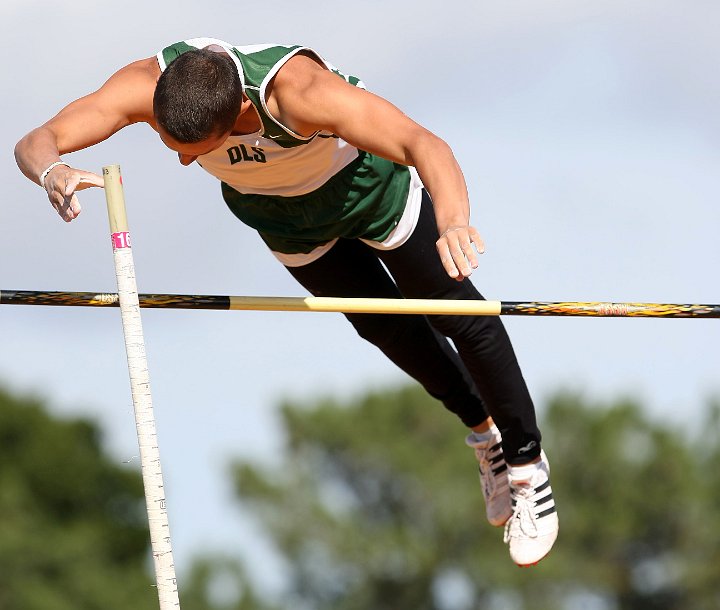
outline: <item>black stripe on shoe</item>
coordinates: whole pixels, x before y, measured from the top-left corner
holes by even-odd
[[[502,464],[496,468],[492,469],[493,474],[496,476],[501,473],[506,471],[507,469],[507,464],[504,463]]]
[[[537,494],[551,486],[548,478],[546,481],[539,486],[534,489],[534,492]]]
[[[547,494],[547,495],[540,499],[535,501],[535,505],[536,507],[546,503],[552,500],[554,498],[553,497],[552,493]]]

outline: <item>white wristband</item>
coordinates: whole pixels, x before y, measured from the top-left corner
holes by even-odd
[[[48,174],[56,167],[62,165],[70,167],[66,162],[60,161],[56,161],[48,166],[39,176],[39,183],[45,190],[45,186],[44,182]]]

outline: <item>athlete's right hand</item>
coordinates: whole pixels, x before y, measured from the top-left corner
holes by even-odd
[[[52,205],[64,221],[69,222],[76,218],[81,213],[81,207],[76,194],[77,191],[92,187],[104,187],[104,181],[102,177],[94,173],[76,169],[65,165],[57,165],[46,175],[44,182],[44,186]]]

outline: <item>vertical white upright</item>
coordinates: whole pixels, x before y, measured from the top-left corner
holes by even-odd
[[[104,187],[106,196],[120,306],[139,447],[153,558],[160,606],[160,610],[174,610],[180,608],[169,528],[169,524],[151,395],[148,369],[131,245],[126,213],[121,173],[119,165],[103,166]]]

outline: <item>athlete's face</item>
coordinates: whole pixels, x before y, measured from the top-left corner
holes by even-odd
[[[211,152],[220,147],[229,136],[230,132],[223,132],[196,143],[182,143],[177,141],[160,127],[159,130],[159,135],[165,145],[178,153],[179,162],[184,166],[188,166],[200,156]]]

